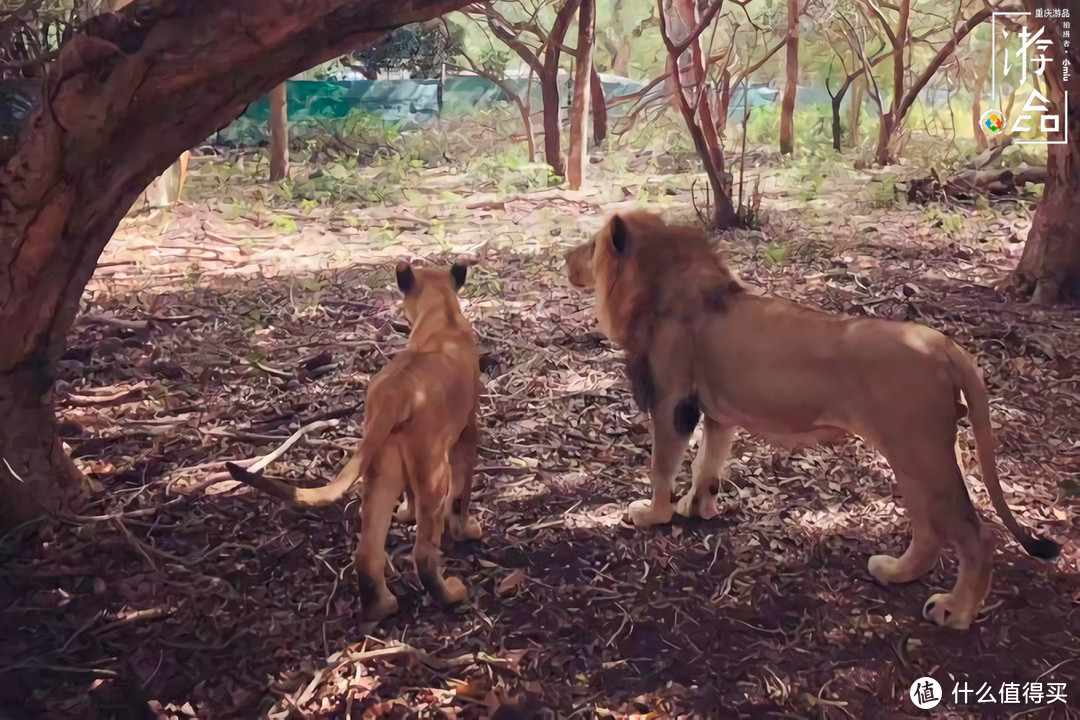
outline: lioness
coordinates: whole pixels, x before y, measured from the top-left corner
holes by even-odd
[[[398,515],[407,517],[415,511],[417,530],[414,552],[415,571],[426,590],[440,603],[451,604],[467,599],[468,591],[461,579],[443,577],[440,565],[440,543],[446,518],[454,540],[480,538],[480,525],[468,512],[477,441],[476,413],[481,386],[474,332],[461,311],[455,292],[466,282],[467,266],[455,263],[451,268],[420,268],[401,261],[396,267],[397,283],[404,296],[405,313],[411,325],[408,347],[374,376],[367,392],[362,445],[332,483],[319,488],[303,489],[247,471],[231,463],[226,465],[232,477],[271,495],[301,506],[323,506],[339,500],[359,479],[364,478],[360,533],[354,558],[365,619],[378,621],[396,612],[398,604],[385,581],[385,543],[393,510],[404,489],[407,498]]]
[[[924,605],[923,615],[937,624],[964,630],[972,623],[990,587],[992,543],[969,498],[955,452],[958,420],[965,414],[961,393],[967,400],[984,482],[993,504],[1008,530],[1032,556],[1049,559],[1058,555],[1058,543],[1031,536],[1019,526],[1005,502],[996,472],[986,390],[971,357],[941,333],[921,325],[876,319],[835,317],[783,299],[750,294],[709,248],[705,234],[693,228],[667,225],[651,213],[616,214],[592,239],[566,255],[568,277],[575,286],[596,288],[596,313],[601,331],[626,350],[629,377],[636,401],[652,418],[652,500],[631,503],[628,514],[637,527],[669,522],[675,513],[713,517],[720,478],[737,427],[790,447],[832,440],[852,432],[881,450],[895,472],[912,525],[913,541],[900,559],[878,554],[869,559],[869,573],[883,582],[910,582],[930,570],[945,542],[955,547],[959,558],[958,580],[951,593],[932,595]],[[706,422],[690,492],[673,505],[673,481],[692,432],[703,413]]]

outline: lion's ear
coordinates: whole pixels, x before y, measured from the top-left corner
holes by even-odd
[[[629,231],[625,222],[621,216],[615,215],[612,219],[610,225],[610,231],[611,243],[614,254],[619,255],[624,255],[628,251],[630,242]]]
[[[415,278],[411,264],[405,261],[400,261],[396,267],[396,273],[397,283],[399,288],[403,294],[408,295],[415,285]]]

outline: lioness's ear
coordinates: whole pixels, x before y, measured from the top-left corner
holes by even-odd
[[[614,215],[610,224],[611,243],[615,254],[620,255],[625,254],[629,245],[629,232],[625,222],[619,215]]]
[[[397,283],[399,288],[403,294],[408,295],[415,285],[415,278],[411,264],[405,261],[401,261],[397,264],[396,271]]]
[[[455,283],[455,289],[459,290],[465,283],[467,275],[467,266],[460,261],[456,261],[451,267],[450,271]]]

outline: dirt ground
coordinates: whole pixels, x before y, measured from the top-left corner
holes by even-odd
[[[617,209],[636,205],[651,178],[607,179],[601,192],[470,193],[467,178],[436,170],[415,172],[417,202],[224,212],[197,178],[190,199],[172,210],[135,213],[124,222],[93,280],[61,366],[57,395],[66,443],[101,492],[94,503],[30,541],[24,532],[0,545],[0,704],[7,718],[155,717],[212,718],[529,717],[877,718],[926,717],[907,697],[913,680],[931,675],[947,695],[934,717],[1080,717],[1080,313],[1021,305],[992,287],[1016,262],[1031,212],[1026,202],[946,207],[883,201],[870,192],[876,178],[852,173],[808,192],[787,174],[763,172],[765,221],[760,229],[728,232],[718,240],[733,267],[753,287],[847,314],[916,320],[946,332],[977,356],[990,388],[1004,490],[1021,522],[1066,544],[1056,564],[1030,559],[1012,540],[1001,540],[986,610],[967,633],[939,629],[920,618],[922,602],[956,576],[951,554],[927,577],[905,586],[882,587],[865,570],[870,554],[903,551],[909,534],[884,460],[857,440],[789,453],[738,437],[721,517],[638,532],[623,521],[624,506],[647,493],[648,430],[629,397],[618,350],[594,332],[590,298],[567,286],[560,255]],[[304,436],[269,470],[273,475],[324,482],[356,445],[368,379],[407,342],[390,263],[399,256],[445,261],[460,252],[479,259],[461,300],[480,337],[486,383],[475,507],[486,535],[478,542],[445,545],[448,571],[471,585],[472,600],[453,613],[432,606],[410,570],[413,529],[394,525],[389,542],[399,614],[375,627],[361,624],[351,559],[357,504],[300,512],[237,487],[222,471],[224,461],[264,455],[305,426]],[[1004,683],[1064,684],[1067,701],[976,702],[983,683],[998,700]],[[678,220],[697,222],[686,183],[653,195],[649,205]],[[976,472],[968,484],[984,518],[997,521]],[[967,683],[970,701],[954,703],[952,688]]]

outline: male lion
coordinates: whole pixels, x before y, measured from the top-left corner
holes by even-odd
[[[959,558],[958,581],[951,592],[929,597],[923,615],[940,625],[964,630],[973,621],[990,587],[992,543],[969,498],[955,452],[957,422],[965,413],[960,394],[967,400],[984,482],[993,504],[1008,529],[1032,556],[1049,559],[1058,555],[1058,543],[1031,536],[1019,526],[1005,502],[996,472],[986,390],[971,357],[941,333],[921,325],[876,319],[835,317],[783,299],[749,294],[709,248],[705,234],[693,228],[665,225],[658,217],[638,211],[614,217],[592,239],[566,255],[569,280],[578,287],[595,287],[599,328],[626,351],[629,376],[636,401],[652,418],[652,500],[631,503],[628,514],[637,527],[669,522],[674,513],[714,517],[719,481],[737,427],[789,447],[833,440],[848,432],[862,437],[882,452],[895,472],[914,530],[911,544],[900,559],[878,554],[869,559],[869,573],[883,582],[910,582],[930,570],[945,542],[955,547]],[[693,430],[703,413],[705,417],[703,445],[697,457],[691,491],[675,505],[672,500],[673,481]]]
[[[404,294],[405,313],[411,325],[408,347],[374,376],[367,392],[362,445],[332,483],[319,488],[303,489],[247,471],[231,463],[226,465],[232,477],[271,495],[301,506],[322,506],[337,501],[361,478],[365,478],[361,515],[361,529],[354,558],[365,619],[378,621],[397,611],[397,601],[385,581],[385,543],[394,506],[404,489],[407,503],[399,511],[399,517],[410,517],[414,509],[417,521],[414,561],[416,572],[426,590],[440,603],[453,604],[468,598],[467,587],[458,578],[444,578],[440,566],[440,543],[446,518],[454,540],[480,538],[480,525],[468,512],[477,441],[476,413],[481,386],[474,332],[461,311],[455,292],[465,283],[467,267],[458,263],[448,269],[420,268],[401,261],[397,266],[397,285]]]

